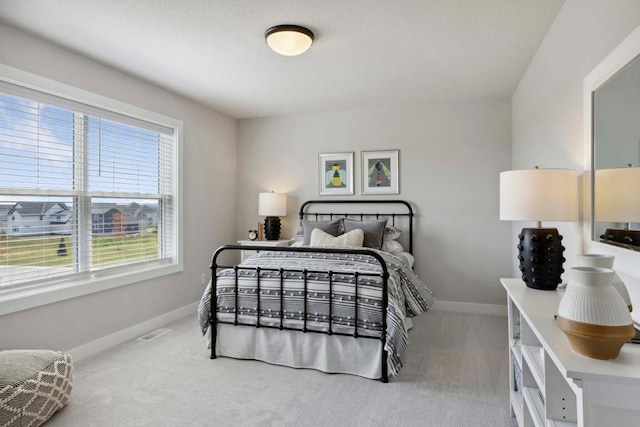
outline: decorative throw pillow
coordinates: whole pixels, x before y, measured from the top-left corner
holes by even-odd
[[[315,247],[319,246],[332,247],[362,247],[365,235],[362,229],[356,229],[336,237],[317,228],[312,231],[311,235],[310,246]]]
[[[368,221],[359,221],[344,219],[344,230],[346,233],[355,229],[360,229],[364,231],[364,241],[363,246],[377,249],[381,249],[383,241],[384,230],[388,219],[384,219]]]
[[[305,247],[310,245],[311,234],[314,229],[319,229],[333,236],[338,236],[342,223],[342,219],[339,219],[331,221],[314,221],[302,220],[302,228],[304,237],[303,244]]]
[[[393,226],[386,226],[384,230],[384,240],[395,240],[399,238],[401,234],[401,230]]]

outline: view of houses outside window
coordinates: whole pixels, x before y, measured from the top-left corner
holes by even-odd
[[[74,110],[50,105],[0,91],[0,287],[10,287],[47,281],[71,274],[75,275],[167,259],[173,255],[170,236],[172,195],[172,136]]]

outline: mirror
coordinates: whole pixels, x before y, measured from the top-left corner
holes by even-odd
[[[592,112],[592,240],[633,250],[640,251],[640,56],[635,56],[591,92]]]

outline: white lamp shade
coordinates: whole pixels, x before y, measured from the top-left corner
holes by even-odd
[[[604,222],[640,222],[640,167],[625,167],[623,168],[595,170],[594,197],[595,221]]]
[[[500,219],[515,221],[578,221],[578,183],[577,174],[574,170],[560,169],[533,169],[525,170],[508,171],[500,173]]]
[[[291,30],[282,30],[269,34],[266,38],[267,43],[271,49],[280,54],[286,56],[294,56],[302,54],[309,49],[312,44],[313,40],[309,35],[299,31]]]
[[[280,193],[259,193],[259,215],[262,216],[276,216],[274,217],[286,216],[287,211],[286,206],[287,195]]]

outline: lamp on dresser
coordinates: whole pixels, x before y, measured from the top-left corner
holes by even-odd
[[[562,169],[540,169],[536,166],[533,170],[518,170],[502,172],[500,176],[500,219],[511,221],[537,221],[537,227],[523,228],[519,235],[518,252],[519,268],[522,274],[522,279],[528,287],[543,290],[555,290],[561,281],[561,276],[564,271],[562,267],[565,260],[563,254],[562,237],[556,228],[542,228],[542,221],[578,221],[578,185],[577,174],[574,170]]]
[[[603,241],[614,244],[640,246],[640,230],[632,229],[631,223],[640,223],[640,167],[634,167],[629,163],[625,168],[599,169],[595,171],[594,191],[595,195],[594,200],[595,222],[624,223],[623,228],[608,228],[600,237]]]
[[[259,216],[266,216],[264,224],[264,231],[266,240],[278,240],[280,235],[281,225],[280,216],[286,216],[286,194],[270,192],[272,193],[259,193]]]

